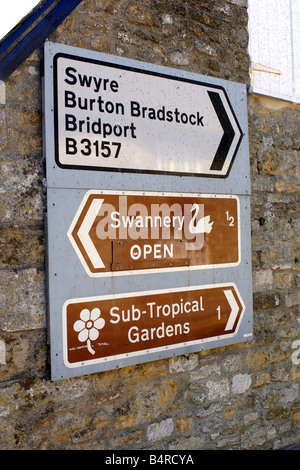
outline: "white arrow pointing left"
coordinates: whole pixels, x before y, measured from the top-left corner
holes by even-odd
[[[94,199],[91,204],[77,233],[80,240],[89,258],[95,269],[100,268],[104,268],[105,266],[99,254],[96,249],[94,244],[89,234],[96,217],[97,217],[100,208],[104,200],[105,199]]]
[[[97,217],[100,208],[104,200],[102,199],[94,199],[91,204],[78,231],[78,236],[95,269],[100,268],[104,268],[105,266],[95,247],[94,243],[93,243],[89,234],[96,217]]]

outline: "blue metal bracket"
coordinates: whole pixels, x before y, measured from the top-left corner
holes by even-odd
[[[13,73],[15,69],[23,63],[36,48],[40,46],[44,41],[83,0],[46,0],[41,2],[25,17],[0,41],[0,80],[4,81]]]

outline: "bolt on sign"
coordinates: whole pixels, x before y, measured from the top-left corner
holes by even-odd
[[[92,364],[106,365],[112,361],[122,362],[122,359],[144,356],[144,362],[151,360],[151,355],[166,352],[171,356],[176,349],[177,354],[183,353],[187,347],[201,349],[201,345],[207,341],[227,339],[235,336],[238,330],[245,311],[245,306],[234,284],[200,286],[184,289],[171,289],[167,291],[154,291],[150,292],[86,298],[68,300],[63,306],[63,325],[64,359],[65,365],[70,368]]]
[[[121,274],[128,271],[155,270],[172,270],[179,267],[200,268],[207,268],[219,266],[237,266],[240,261],[240,230],[239,199],[235,196],[226,196],[168,193],[112,192],[91,190],[87,192],[68,231],[70,241],[89,276],[100,277],[110,272]]]
[[[54,78],[55,96],[54,100],[56,153],[56,164],[62,168],[71,169],[115,170],[160,173],[202,175],[217,177],[227,177],[242,139],[242,132],[226,92],[222,86],[215,85],[182,78],[106,61],[76,56],[65,53],[59,53],[54,56]]]

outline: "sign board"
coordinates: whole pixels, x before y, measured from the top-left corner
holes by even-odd
[[[49,305],[49,324],[52,380],[57,380],[252,340],[252,294],[250,206],[250,176],[247,125],[247,93],[244,85],[215,78],[54,43],[46,43],[43,103],[47,186],[47,206]]]
[[[228,175],[242,137],[242,132],[224,88],[220,86],[187,79],[117,64],[109,61],[90,59],[62,53],[54,55],[54,84],[55,94],[54,101],[56,153],[56,163],[63,168],[74,168],[100,170],[115,170],[159,173],[203,175],[217,177],[224,177]]]
[[[160,269],[168,271],[181,267],[202,268],[238,266],[240,259],[240,222],[238,197],[226,196],[168,193],[109,192],[92,190],[88,192],[83,199],[68,231],[68,237],[89,276],[99,277],[111,272],[122,274],[135,270],[139,273],[143,270],[156,271]]]
[[[211,194],[251,194],[249,159],[247,106],[247,90],[245,85],[178,69],[166,67],[46,41],[45,45],[44,100],[44,118],[47,185],[54,188],[111,189],[160,191],[196,192]]]
[[[184,352],[187,347],[200,346],[208,340],[234,337],[238,330],[245,310],[244,304],[235,285],[231,284],[198,286],[186,289],[173,289],[122,295],[94,297],[79,299],[70,299],[64,304],[63,311],[64,362],[68,367],[85,366],[91,363],[100,365],[130,357],[146,355],[157,354],[165,352],[171,353],[176,349],[177,353]]]

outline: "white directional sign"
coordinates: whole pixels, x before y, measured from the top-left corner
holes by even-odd
[[[54,106],[56,122],[56,162],[60,167],[72,169],[115,170],[217,177],[227,177],[242,138],[242,133],[224,87],[205,83],[199,81],[136,68],[59,53],[54,57],[54,73],[55,89]]]

